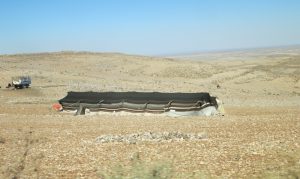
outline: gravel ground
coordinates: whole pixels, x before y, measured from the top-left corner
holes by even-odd
[[[256,55],[257,60],[243,60],[243,56],[233,60],[223,61],[178,61],[170,59],[131,56],[118,54],[57,53],[47,54],[0,56],[0,65],[4,70],[0,71],[0,86],[5,86],[16,72],[30,74],[34,83],[30,89],[14,90],[0,89],[0,178],[102,178],[103,174],[110,175],[120,165],[126,168],[132,167],[132,158],[138,155],[144,166],[160,163],[170,166],[174,178],[190,178],[202,175],[208,178],[294,178],[300,175],[300,121],[300,55],[284,53],[287,55]],[[51,106],[71,90],[78,91],[131,91],[194,92],[207,91],[224,101],[225,116],[205,117],[179,117],[175,118],[158,115],[116,115],[104,114],[80,116],[52,111]]]

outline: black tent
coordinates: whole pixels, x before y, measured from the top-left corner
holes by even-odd
[[[135,112],[164,112],[172,109],[180,111],[200,110],[201,109],[208,106],[215,106],[217,105],[215,97],[211,97],[209,93],[170,93],[148,92],[68,92],[68,95],[59,101],[62,106],[64,110],[80,110],[88,108],[91,111],[116,111],[125,110]]]

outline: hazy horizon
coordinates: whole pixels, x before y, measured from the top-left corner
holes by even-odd
[[[295,0],[277,1],[266,0],[262,1],[256,0],[249,2],[233,0],[226,1],[216,0],[202,2],[194,0],[181,1],[177,0],[154,1],[132,0],[121,1],[113,0],[108,2],[92,0],[83,1],[77,0],[51,0],[41,1],[33,0],[23,1],[13,0],[11,1],[0,2],[0,18],[1,22],[0,35],[0,54],[9,54],[32,53],[67,51],[111,52],[141,55],[160,55],[229,50],[242,49],[263,48],[296,45],[300,45],[300,2]]]
[[[0,54],[0,55],[4,56],[8,55],[29,55],[33,54],[62,53],[93,53],[98,54],[96,53],[102,54],[100,53],[106,54],[104,53],[111,54],[118,54],[131,55],[142,56],[163,57],[174,57],[179,56],[177,57],[184,56],[196,55],[207,54],[211,54],[227,52],[232,52],[232,53],[244,51],[248,51],[250,52],[256,50],[270,50],[281,49],[279,50],[288,49],[292,49],[296,48],[300,50],[300,44],[296,44],[294,45],[273,46],[259,47],[240,48],[226,49],[207,50],[180,52],[173,53],[159,54],[149,54],[151,55],[145,54],[136,54],[123,52],[111,51],[95,51],[75,50],[67,50],[47,51],[32,52],[14,53],[6,53]]]

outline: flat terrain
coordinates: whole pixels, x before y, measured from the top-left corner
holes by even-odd
[[[0,178],[99,178],[109,175],[115,175],[120,165],[126,175],[134,170],[136,159],[145,168],[159,165],[170,170],[171,178],[196,178],[200,176],[210,178],[268,178],[300,177],[300,48],[285,48],[280,49],[214,53],[201,55],[178,56],[167,58],[135,56],[121,54],[73,52],[11,55],[0,55],[0,127]],[[173,118],[160,115],[130,115],[110,114],[83,116],[75,116],[71,114],[52,111],[51,106],[66,95],[68,91],[148,91],[171,92],[209,92],[223,100],[226,116],[202,117],[183,117]],[[96,138],[102,135],[124,135],[142,132],[166,132],[199,133],[207,135],[205,139],[193,141],[141,142],[133,144],[119,142],[111,143],[97,143]],[[25,74],[31,75],[33,81],[32,88],[19,90],[4,89],[11,77]]]

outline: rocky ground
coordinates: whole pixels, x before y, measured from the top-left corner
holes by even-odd
[[[121,166],[124,170],[124,175],[130,176],[131,168],[136,167],[132,159],[138,157],[142,167],[148,169],[148,166],[159,165],[170,169],[168,176],[172,178],[212,177],[227,178],[262,178],[269,177],[273,178],[300,177],[300,139],[299,135],[300,121],[300,49],[289,49],[243,52],[232,52],[232,60],[229,52],[221,54],[209,54],[209,61],[199,59],[199,55],[185,57],[183,59],[134,56],[119,54],[83,53],[63,52],[59,53],[0,56],[0,128],[0,178],[99,178],[116,174],[116,167]],[[129,115],[107,114],[83,116],[73,116],[72,114],[55,112],[51,108],[52,104],[66,95],[68,91],[149,91],[172,92],[209,92],[223,101],[226,112],[226,116],[204,117],[181,117],[175,118],[158,115]],[[13,90],[5,88],[11,77],[28,73],[32,77],[33,83],[31,88],[22,90]]]

